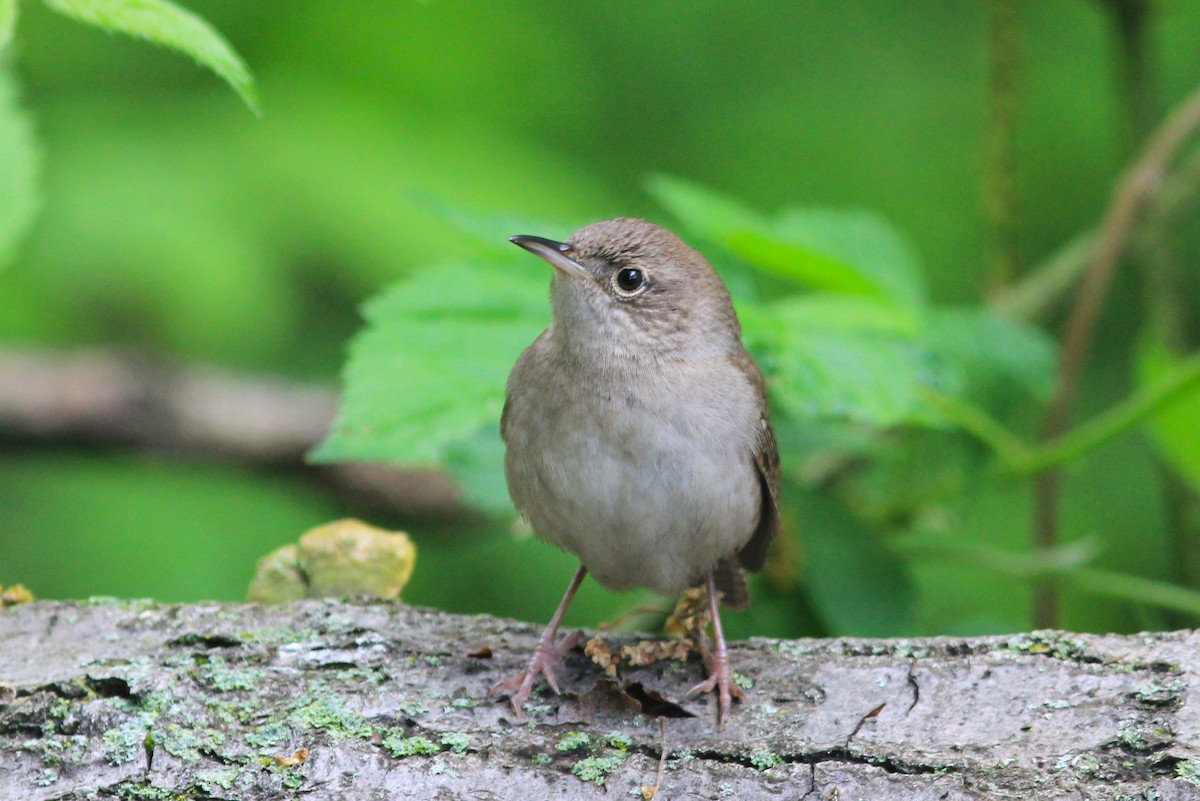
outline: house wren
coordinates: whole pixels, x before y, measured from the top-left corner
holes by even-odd
[[[554,266],[551,291],[553,322],[520,356],[509,377],[501,428],[506,447],[505,473],[512,501],[539,537],[580,557],[581,565],[523,673],[492,688],[507,693],[518,716],[540,674],[557,693],[554,665],[574,641],[555,644],[557,628],[574,594],[588,571],[607,589],[642,588],[666,595],[706,583],[714,630],[714,647],[706,656],[708,678],[691,692],[718,692],[718,722],[722,726],[736,694],[717,608],[719,596],[729,606],[744,607],[750,600],[742,569],[759,570],[778,527],[779,461],[761,373],[745,349],[728,291],[706,260],[669,231],[640,219],[622,218],[587,225],[562,243],[532,236],[514,236],[509,240]]]

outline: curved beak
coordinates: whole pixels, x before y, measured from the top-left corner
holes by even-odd
[[[540,237],[528,235],[518,235],[509,237],[509,241],[541,258],[557,269],[574,278],[580,278],[594,280],[592,275],[586,268],[570,257],[574,250],[567,244]]]

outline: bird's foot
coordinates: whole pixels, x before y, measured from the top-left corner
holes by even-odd
[[[555,628],[548,627],[543,633],[524,671],[509,679],[497,683],[489,691],[488,695],[499,693],[508,694],[515,714],[518,720],[524,720],[525,716],[523,706],[531,694],[539,675],[543,677],[555,694],[561,694],[554,672],[554,667],[568,651],[576,645],[579,635],[577,631],[569,634],[558,645],[554,643]]]
[[[735,684],[723,636],[719,636],[714,650],[704,649],[703,653],[708,672],[708,678],[688,691],[687,696],[717,691],[718,709],[718,727],[723,730],[730,713],[733,698],[743,699],[745,693]]]

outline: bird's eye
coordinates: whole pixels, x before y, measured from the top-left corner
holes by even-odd
[[[645,282],[645,274],[641,269],[633,267],[627,267],[619,270],[614,274],[613,282],[618,293],[625,295],[632,295],[644,288]]]

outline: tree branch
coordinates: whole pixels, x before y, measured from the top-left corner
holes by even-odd
[[[305,465],[303,456],[327,434],[337,404],[333,388],[277,378],[241,375],[210,367],[182,364],[99,348],[70,351],[42,349],[0,349],[0,439],[18,443],[82,445],[128,448],[194,458],[230,460],[266,467],[297,470],[325,481],[354,502],[411,515],[441,517],[463,513],[454,484],[438,472],[375,464],[345,464],[318,468]]]
[[[569,654],[560,672],[564,695],[535,697],[526,725],[518,725],[505,702],[485,697],[489,685],[521,668],[536,640],[534,627],[487,617],[461,617],[399,605],[309,601],[275,607],[212,604],[175,606],[104,600],[87,603],[34,603],[0,612],[0,797],[30,801],[193,797],[247,801],[287,798],[625,798],[654,785],[665,753],[660,798],[754,798],[781,793],[796,798],[970,799],[1116,797],[1195,799],[1200,737],[1195,695],[1200,684],[1200,634],[1187,632],[1117,636],[1070,635],[1054,632],[968,639],[751,641],[734,645],[732,658],[750,687],[724,732],[716,728],[711,700],[683,698],[704,670],[699,661],[655,663],[608,679],[577,650]]]

